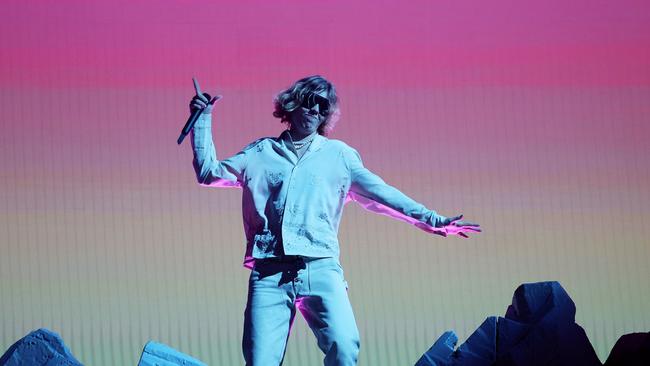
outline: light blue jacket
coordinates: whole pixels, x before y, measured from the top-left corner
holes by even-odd
[[[247,242],[244,266],[251,269],[255,259],[274,257],[282,254],[312,257],[339,257],[338,229],[344,205],[350,200],[354,200],[367,210],[408,222],[426,231],[439,227],[444,218],[386,183],[382,179],[365,168],[357,151],[341,141],[327,138],[317,134],[302,157],[298,159],[287,129],[278,137],[265,137],[255,141],[233,156],[218,161],[211,133],[211,115],[203,114],[192,131],[193,163],[199,184],[214,187],[238,187],[243,189],[242,204],[243,221]]]

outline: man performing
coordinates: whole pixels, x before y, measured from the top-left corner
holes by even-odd
[[[191,113],[199,108],[203,111],[192,132],[193,164],[200,185],[218,187],[239,187],[243,190],[242,211],[247,243],[244,266],[251,269],[247,304],[244,315],[243,354],[247,365],[280,365],[283,361],[291,326],[298,308],[316,337],[319,347],[325,354],[324,365],[356,365],[359,348],[359,334],[347,292],[347,285],[339,259],[338,228],[344,205],[352,199],[368,210],[408,222],[427,232],[444,236],[455,235],[466,237],[469,232],[480,232],[479,224],[460,221],[462,216],[444,217],[408,197],[365,168],[357,151],[341,141],[326,138],[339,116],[338,100],[334,86],[318,75],[300,79],[276,97],[274,115],[289,127],[278,136],[258,139],[233,156],[223,160],[217,159],[211,131],[211,113],[218,96],[208,100],[195,80],[196,95],[190,103]]]

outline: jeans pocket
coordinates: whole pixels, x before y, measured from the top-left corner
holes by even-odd
[[[345,276],[343,268],[339,262],[337,260],[336,263],[336,269],[339,274],[340,274],[341,280],[345,286],[346,290],[346,292],[349,288],[348,283],[345,279]]]
[[[251,272],[249,276],[249,283],[253,282],[255,280],[254,277],[254,270],[251,269]]]
[[[249,278],[249,282],[251,282],[259,280],[260,276],[260,273],[256,265],[255,264],[251,270],[251,272]]]
[[[344,271],[342,266],[338,260],[334,259],[334,261],[339,270],[343,273]]]

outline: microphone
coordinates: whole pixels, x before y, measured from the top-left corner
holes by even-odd
[[[187,121],[182,130],[178,139],[177,140],[177,144],[180,145],[184,139],[193,127],[205,108],[195,109],[190,116]],[[209,100],[213,99],[207,92],[202,94]]]

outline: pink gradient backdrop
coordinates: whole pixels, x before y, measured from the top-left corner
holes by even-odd
[[[271,116],[273,95],[300,77],[319,73],[335,83],[342,101],[342,119],[331,137],[341,139],[358,149],[368,167],[420,202],[447,215],[461,213],[483,225],[485,232],[468,240],[434,238],[404,224],[348,206],[341,228],[342,258],[362,336],[361,365],[413,364],[444,329],[455,329],[463,341],[487,315],[503,315],[515,287],[522,282],[559,280],[576,301],[579,319],[603,361],[620,334],[650,330],[650,268],[650,193],[650,3],[642,1],[550,1],[538,2],[462,0],[393,2],[205,1],[3,1],[0,5],[0,169],[0,351],[34,328],[44,326],[59,332],[82,362],[92,365],[136,364],[142,346],[149,338],[165,342],[210,364],[238,364],[247,271],[240,266],[244,248],[239,191],[200,188],[194,180],[189,144],[175,145],[192,93],[191,76],[197,76],[205,90],[225,95],[215,111],[214,135],[219,155],[225,158],[259,136],[278,135],[283,126]],[[300,319],[289,342],[286,365],[319,363],[320,355],[312,335]]]

